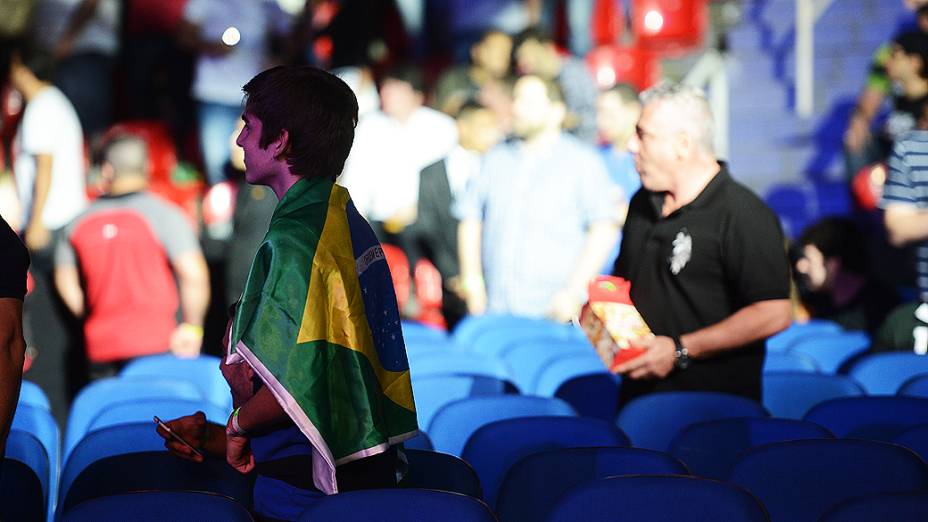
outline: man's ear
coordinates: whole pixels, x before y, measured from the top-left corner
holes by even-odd
[[[275,140],[268,144],[268,150],[273,154],[275,158],[284,155],[289,151],[290,145],[289,134],[286,129],[282,129]]]

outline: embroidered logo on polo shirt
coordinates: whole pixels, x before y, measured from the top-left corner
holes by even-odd
[[[684,268],[691,258],[692,250],[692,238],[684,227],[676,236],[672,243],[673,249],[669,261],[672,274],[677,275]]]

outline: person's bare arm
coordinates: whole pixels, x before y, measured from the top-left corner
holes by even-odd
[[[918,208],[913,205],[899,204],[889,204],[885,210],[884,215],[884,224],[889,236],[890,243],[895,246],[901,246],[911,243],[928,239],[928,210]]]
[[[52,154],[37,154],[36,159],[36,172],[33,189],[32,207],[25,235],[25,243],[32,251],[41,249],[48,245],[51,239],[50,231],[43,225],[42,216],[47,201],[51,183],[53,159]]]
[[[586,294],[587,287],[591,279],[597,275],[605,264],[609,255],[612,251],[618,236],[618,225],[612,221],[600,221],[594,223],[589,227],[581,254],[577,265],[573,271],[566,287],[560,290],[553,298],[549,308],[549,316],[556,320],[563,321],[569,320],[576,315]]]
[[[77,267],[72,265],[67,265],[63,266],[56,266],[54,270],[54,280],[56,288],[64,303],[69,310],[75,317],[80,318],[84,316],[85,312],[85,297],[81,284],[79,272]]]
[[[784,329],[790,324],[791,316],[790,303],[788,299],[774,299],[755,302],[742,308],[732,315],[722,321],[680,337],[681,344],[685,347],[690,358],[695,360],[711,358],[725,352],[768,337]],[[643,346],[647,350],[644,354],[618,367],[617,372],[633,379],[654,378],[663,378],[673,369],[675,358],[675,343],[670,337],[656,336]]]
[[[0,459],[5,453],[5,445],[17,404],[22,378],[25,348],[25,343],[22,332],[22,301],[15,298],[0,298]]]
[[[883,92],[878,89],[871,87],[866,87],[859,97],[855,110],[852,114],[844,139],[846,146],[853,151],[857,151],[861,149],[870,133],[870,127],[878,112],[884,98]]]
[[[485,312],[487,298],[483,275],[481,248],[482,222],[475,219],[468,219],[460,222],[458,230],[458,243],[461,274],[461,285],[466,297],[468,311],[472,314],[478,315]]]
[[[54,53],[57,58],[62,58],[70,55],[73,49],[74,42],[81,33],[88,23],[93,17],[99,5],[99,0],[83,0],[73,12],[67,22],[63,33],[55,48]]]
[[[191,357],[199,354],[202,342],[204,318],[210,301],[210,292],[208,268],[203,255],[198,249],[177,256],[171,263],[178,280],[181,309],[183,321],[174,332],[171,338],[171,351],[177,355]]]
[[[177,36],[177,40],[181,46],[195,53],[210,56],[222,56],[231,52],[233,48],[225,44],[219,40],[207,40],[202,37],[201,27],[186,20],[181,20],[178,25]]]

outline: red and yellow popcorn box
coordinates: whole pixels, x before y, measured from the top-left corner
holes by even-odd
[[[638,347],[642,342],[653,338],[653,334],[633,304],[630,297],[630,282],[618,277],[610,276],[599,276],[590,283],[588,290],[589,302],[583,306],[580,315],[580,324],[598,354],[609,371],[614,372],[616,367],[642,354],[644,350]]]

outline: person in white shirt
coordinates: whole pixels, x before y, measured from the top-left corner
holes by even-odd
[[[240,86],[271,64],[268,42],[271,35],[286,33],[289,28],[289,19],[274,0],[189,0],[185,6],[179,32],[179,40],[183,46],[198,54],[192,91],[193,98],[197,101],[201,149],[208,182],[213,185],[225,179],[225,165],[229,158],[228,139],[241,115],[241,104],[243,97]]]
[[[418,193],[419,171],[446,156],[457,143],[457,129],[453,118],[423,105],[424,96],[420,73],[410,66],[401,66],[386,74],[380,87],[381,109],[370,113],[358,123],[354,144],[339,183],[349,189],[357,209],[369,220],[384,241],[384,232],[389,235],[399,233],[414,220]]]
[[[63,93],[49,82],[51,67],[50,57],[35,49],[26,49],[14,56],[10,69],[10,77],[13,88],[24,98],[26,104],[22,120],[13,143],[15,161],[13,169],[23,214],[24,238],[29,249],[37,252],[50,246],[53,231],[61,228],[86,207],[84,136],[75,110]]]

